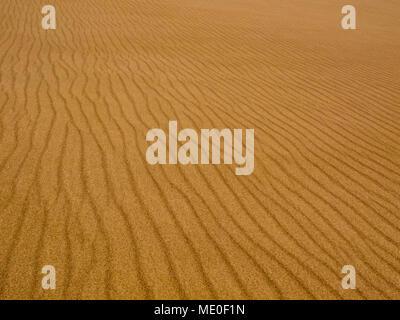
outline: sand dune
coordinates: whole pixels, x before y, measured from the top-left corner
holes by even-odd
[[[345,31],[340,26],[342,2],[313,0],[148,0],[89,0],[49,1],[57,10],[57,29],[45,31],[41,27],[43,1],[5,0],[0,1],[0,253],[0,298],[5,299],[161,299],[240,298],[263,299],[400,299],[400,66],[400,5],[399,1],[352,0],[357,9],[357,30]],[[233,165],[149,165],[146,161],[146,132],[152,128],[168,129],[169,120],[177,120],[180,128],[255,128],[255,171],[249,176],[236,176]],[[57,290],[42,290],[42,266],[50,264],[57,269]],[[342,290],[342,266],[355,265],[357,272],[357,290]]]

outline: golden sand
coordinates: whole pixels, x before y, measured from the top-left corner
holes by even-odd
[[[343,1],[299,0],[145,0],[50,0],[1,0],[0,7],[0,295],[2,299],[158,298],[289,299],[387,299],[400,298],[400,27],[400,1],[354,0],[350,3],[357,8],[357,30],[342,30],[341,23]],[[255,171],[249,176],[235,176],[235,165],[149,165],[146,161],[146,132],[152,128],[167,129],[169,120],[177,120],[181,128],[255,128]],[[57,30],[43,30],[41,8],[49,2],[57,9]],[[342,290],[342,266],[353,265],[357,271],[357,290]],[[42,290],[42,266],[51,264],[56,268],[57,290]]]

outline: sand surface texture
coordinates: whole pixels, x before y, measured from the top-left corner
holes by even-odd
[[[351,0],[357,11],[357,31],[341,29],[343,1],[299,0],[54,0],[48,1],[0,0],[0,295],[1,299],[160,298],[349,299],[400,298],[400,1]],[[146,161],[146,132],[153,128],[167,129],[169,120],[177,120],[179,128],[255,129],[255,171],[249,176],[235,176],[235,165],[149,165]],[[43,30],[41,8],[49,3],[57,9],[57,30]],[[342,290],[342,266],[353,265],[357,271],[357,290]],[[42,290],[42,266],[53,265],[56,269],[57,290]]]

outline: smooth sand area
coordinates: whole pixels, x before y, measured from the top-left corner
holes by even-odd
[[[295,299],[400,299],[400,1],[358,0],[349,1],[286,0],[0,0],[0,299],[165,299]],[[235,176],[235,165],[149,165],[146,161],[146,132],[154,127],[168,131],[168,121],[177,119],[179,128],[231,128],[255,128],[255,170],[250,176]],[[357,31],[341,29],[341,7],[350,3],[357,8]],[[57,290],[43,291],[41,269],[45,264],[56,267]],[[56,7],[57,30],[43,30],[41,8],[48,3]],[[357,271],[357,290],[342,290],[342,266],[353,265]]]

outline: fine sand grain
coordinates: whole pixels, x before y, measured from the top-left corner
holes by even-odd
[[[0,298],[5,299],[94,299],[215,298],[387,299],[400,298],[400,1],[351,0],[357,11],[357,31],[341,29],[341,9],[348,1],[288,0],[0,0]],[[231,128],[255,128],[255,170],[250,176],[236,176],[234,165],[149,165],[146,161],[146,132],[153,127],[167,130],[169,120],[177,120],[179,128]],[[50,3],[57,9],[57,29],[45,31],[41,26],[41,7]],[[342,290],[342,266],[353,265],[357,271],[357,290]],[[42,290],[42,266],[51,264],[56,268],[57,290]]]

